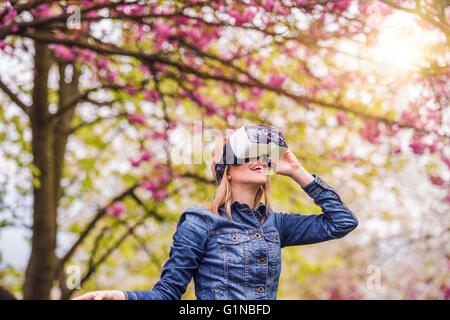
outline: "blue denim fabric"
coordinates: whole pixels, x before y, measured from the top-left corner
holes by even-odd
[[[151,291],[124,291],[129,300],[145,299],[150,300],[180,299],[193,276],[196,296],[198,300],[227,299],[276,299],[281,266],[281,247],[310,244],[341,238],[358,226],[358,220],[341,199],[336,191],[317,175],[313,174],[314,180],[302,188],[310,197],[314,199],[314,203],[322,208],[322,214],[305,215],[270,211],[264,223],[261,226],[261,219],[265,213],[265,204],[260,203],[256,210],[233,199],[231,206],[233,222],[227,219],[223,205],[220,209],[220,217],[199,205],[190,207],[183,212],[179,220],[176,231],[173,236],[173,244],[170,249],[169,258],[163,267],[161,277]]]

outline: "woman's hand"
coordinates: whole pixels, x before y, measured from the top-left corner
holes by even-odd
[[[294,173],[298,171],[302,166],[301,164],[294,154],[288,149],[284,154],[278,161],[272,160],[272,165],[274,169],[275,173],[282,175],[292,177]]]
[[[282,157],[281,157],[279,161],[272,161],[275,173],[291,177],[295,181],[303,188],[308,184],[314,180],[314,176],[307,172],[307,170],[303,167],[299,161],[292,152],[288,149]]]
[[[124,292],[119,290],[112,290],[108,291],[93,291],[74,298],[71,300],[126,300],[126,297]]]

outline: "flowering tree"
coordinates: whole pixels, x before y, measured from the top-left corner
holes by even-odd
[[[444,119],[448,100],[448,45],[449,41],[448,10],[442,1],[425,1],[423,5],[412,1],[290,1],[250,0],[238,2],[217,0],[149,1],[33,1],[6,1],[0,8],[0,48],[3,56],[23,66],[21,74],[1,72],[0,87],[4,94],[1,118],[19,138],[2,135],[2,140],[19,146],[20,151],[8,155],[32,175],[30,187],[20,190],[32,194],[32,249],[23,284],[23,297],[27,299],[48,299],[55,280],[59,283],[62,298],[69,298],[76,288],[67,288],[65,268],[81,248],[90,247],[86,271],[76,284],[84,284],[108,258],[130,236],[138,237],[135,231],[150,218],[160,221],[172,219],[166,203],[170,198],[181,205],[179,180],[187,179],[192,183],[209,186],[201,192],[190,189],[191,195],[201,199],[214,190],[214,182],[206,175],[204,166],[180,166],[171,162],[171,152],[176,144],[169,138],[180,128],[188,128],[194,120],[203,119],[208,126],[217,128],[238,127],[245,121],[266,123],[284,128],[295,150],[306,150],[298,156],[307,166],[326,173],[327,167],[350,164],[360,168],[370,164],[358,155],[358,149],[341,142],[339,148],[324,140],[317,146],[306,138],[321,127],[343,137],[357,136],[375,148],[386,146],[388,155],[398,156],[407,151],[400,144],[402,132],[412,133],[406,146],[416,155],[431,155],[437,164],[429,169],[430,182],[447,190],[446,201],[450,202],[449,184],[435,168],[450,168],[448,123]],[[407,72],[394,70],[388,77],[380,75],[380,61],[361,55],[375,49],[382,22],[399,10],[418,17],[421,28],[437,36],[419,65]],[[78,198],[95,205],[88,216],[77,211],[77,220],[70,219]],[[96,181],[107,181],[107,173],[120,178],[121,184],[110,184],[116,194],[102,192]],[[58,248],[57,235],[63,231],[75,236],[68,248]],[[398,100],[399,90],[414,89],[413,99]],[[126,156],[128,164],[124,169],[115,168],[112,159]],[[344,69],[342,56],[362,64]],[[345,43],[354,45],[352,53],[343,49]],[[325,156],[319,165],[320,147]],[[119,148],[113,145],[118,139],[123,142]],[[107,197],[108,201],[98,201],[98,196]]]

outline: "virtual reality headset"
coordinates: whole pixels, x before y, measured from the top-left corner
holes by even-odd
[[[226,142],[223,149],[223,154],[221,160],[215,165],[216,177],[219,185],[227,165],[240,165],[262,157],[263,161],[268,163],[270,169],[272,160],[278,161],[288,149],[286,141],[283,135],[279,129],[270,126],[258,124],[247,124],[234,132]]]

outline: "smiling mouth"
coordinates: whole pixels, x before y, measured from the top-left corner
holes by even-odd
[[[250,169],[250,170],[258,172],[264,172],[265,170],[263,166],[256,166]]]

